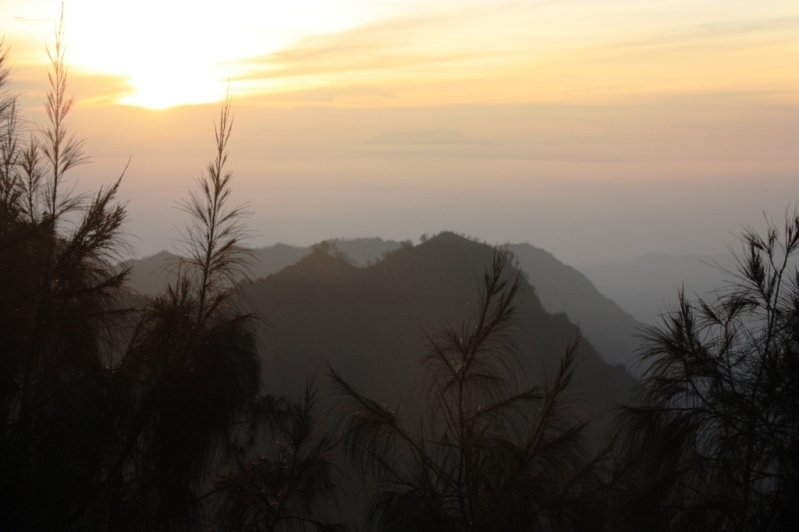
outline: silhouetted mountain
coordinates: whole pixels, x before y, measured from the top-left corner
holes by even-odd
[[[545,309],[551,313],[564,312],[570,320],[578,325],[582,334],[587,338],[605,360],[612,364],[626,364],[630,362],[638,348],[639,342],[636,336],[642,325],[611,300],[600,293],[587,277],[575,269],[558,261],[554,256],[546,251],[528,244],[516,244],[509,247],[518,260],[520,269],[525,273]]]
[[[253,280],[270,275],[286,267],[299,261],[311,251],[311,247],[300,247],[280,243],[267,247],[252,249],[253,260],[249,262],[250,269],[249,274]]]
[[[686,295],[706,297],[727,285],[730,275],[726,273],[735,270],[735,259],[731,254],[709,255],[672,255],[660,253],[653,253],[629,260],[584,264],[577,266],[594,284],[601,291],[640,321],[649,324],[659,324],[661,315],[676,304],[679,287],[684,287]]]
[[[162,251],[141,259],[125,261],[122,265],[132,267],[128,282],[128,286],[139,293],[152,296],[163,293],[172,277],[170,267],[177,263],[178,256],[166,251]],[[270,275],[298,262],[312,251],[312,246],[295,246],[280,243],[267,247],[252,249],[252,260],[248,262],[248,276],[253,280]],[[355,239],[334,239],[326,241],[347,256],[355,265],[362,266],[377,260],[385,254],[401,246],[401,242],[376,238],[357,238]]]
[[[476,314],[482,275],[492,260],[493,248],[450,233],[443,233],[415,246],[377,239],[337,241],[308,248],[282,245],[254,250],[253,281],[240,284],[243,311],[251,311],[258,317],[258,341],[262,359],[264,392],[300,398],[307,378],[315,377],[326,395],[328,365],[365,393],[398,408],[412,421],[423,407],[425,377],[419,368],[428,348],[427,334],[437,335],[446,323],[457,325]],[[526,244],[512,247],[528,279],[539,287],[524,283],[517,297],[517,324],[513,337],[524,374],[519,375],[520,381],[542,382],[553,377],[562,356],[580,333],[565,313],[550,314],[538,295],[552,308],[572,313],[582,321],[582,334],[608,332],[605,348],[611,354],[627,353],[632,320],[597,292],[585,278],[544,251]],[[582,418],[592,420],[590,433],[597,438],[612,420],[608,413],[625,399],[634,382],[624,368],[611,365],[598,354],[590,340],[581,340],[577,348],[576,375],[568,395],[576,399],[574,408]],[[132,281],[138,290],[156,288],[166,280],[159,269],[175,257],[164,253],[133,263]],[[358,520],[367,497],[360,483],[347,472],[341,479],[352,499],[343,504],[342,515],[350,523]],[[330,407],[338,404],[333,396],[324,402]]]
[[[126,282],[126,286],[131,289],[140,294],[152,296],[164,293],[172,277],[170,266],[177,264],[178,256],[166,251],[161,251],[153,255],[141,259],[124,261],[121,266],[130,268],[130,272]]]
[[[242,286],[243,296],[262,321],[261,335],[265,387],[272,392],[297,396],[307,376],[326,373],[329,364],[365,392],[390,402],[400,400],[413,409],[421,391],[417,387],[419,362],[426,353],[426,333],[436,334],[444,323],[458,324],[473,313],[478,300],[478,282],[493,253],[492,248],[449,233],[443,233],[419,245],[397,249],[372,266],[359,269],[342,257],[317,249],[296,264],[268,277]],[[547,314],[529,284],[525,284],[518,298],[519,322],[514,337],[522,364],[531,379],[540,379],[554,372],[557,363],[578,334],[577,329],[564,314]],[[578,347],[575,389],[584,399],[585,416],[595,418],[617,404],[625,395],[633,381],[622,368],[609,366],[584,339]]]
[[[358,266],[365,266],[380,259],[385,255],[395,250],[403,245],[412,245],[409,240],[404,243],[392,240],[384,240],[380,238],[358,238],[354,239],[334,239],[329,241],[334,247],[346,255],[348,259]]]
[[[559,261],[550,253],[528,244],[516,244],[510,247],[519,260],[519,266],[535,289],[545,310],[551,313],[564,312],[571,321],[579,325],[582,334],[590,341],[605,360],[612,364],[627,363],[637,347],[636,331],[641,325],[612,301],[599,292],[584,275]],[[280,243],[272,246],[254,249],[250,270],[250,278],[254,280],[268,276],[298,262],[312,252],[312,247],[292,246]],[[130,285],[140,293],[154,295],[163,291],[167,282],[168,265],[177,257],[164,251],[153,256],[125,263],[132,266]],[[410,242],[405,243],[377,238],[359,238],[355,239],[334,239],[327,242],[343,254],[356,266],[365,266],[378,261],[387,254],[403,246],[411,246]]]

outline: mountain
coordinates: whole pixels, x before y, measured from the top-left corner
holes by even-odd
[[[385,255],[397,249],[402,246],[411,246],[412,242],[408,241],[399,242],[392,240],[384,240],[380,238],[357,238],[355,239],[334,239],[329,241],[333,246],[344,254],[354,264],[358,266],[366,266],[381,259]]]
[[[428,382],[421,363],[428,350],[427,335],[437,335],[448,322],[456,326],[476,314],[482,277],[493,256],[493,248],[447,232],[414,246],[400,246],[372,264],[360,268],[330,246],[317,246],[301,260],[271,275],[239,285],[242,309],[253,312],[258,318],[257,336],[262,357],[263,389],[269,393],[299,398],[307,379],[314,378],[321,391],[321,408],[317,415],[323,427],[335,429],[335,411],[341,404],[326,375],[331,367],[360,391],[392,408],[410,428],[419,422]],[[560,360],[579,333],[564,313],[548,314],[530,285],[523,282],[516,301],[517,321],[511,332],[521,370],[517,373],[520,383],[542,382],[554,376]],[[589,421],[589,444],[596,446],[612,420],[611,412],[627,397],[635,382],[623,367],[607,364],[587,340],[577,344],[575,377],[567,394],[573,413]],[[347,496],[335,512],[344,522],[357,523],[364,512],[371,484],[364,485],[352,467],[342,465],[338,482]]]
[[[629,363],[638,345],[635,335],[641,325],[612,301],[600,293],[583,274],[559,261],[548,252],[528,244],[516,244],[509,247],[518,259],[518,265],[535,289],[545,310],[551,313],[564,312],[571,321],[579,325],[582,333],[596,348],[605,360],[612,364]],[[131,269],[130,286],[139,293],[151,296],[163,292],[169,279],[169,265],[177,263],[177,256],[163,251],[155,255],[139,260],[125,262]],[[376,238],[330,239],[326,244],[341,253],[355,266],[363,267],[377,262],[384,256],[402,247],[412,247],[411,241],[401,242]],[[293,246],[280,243],[272,246],[252,250],[253,257],[249,273],[251,280],[266,277],[298,262],[312,252],[313,246]]]
[[[272,246],[253,249],[252,251],[253,259],[248,274],[252,279],[256,279],[267,276],[279,271],[288,266],[296,263],[312,251],[310,247],[300,247],[279,243]]]
[[[172,276],[172,266],[177,264],[179,257],[166,251],[161,251],[153,255],[141,259],[124,261],[120,266],[130,268],[127,282],[127,286],[136,293],[149,296],[159,295],[165,291]]]
[[[161,251],[153,255],[141,259],[124,261],[120,266],[132,268],[127,282],[131,288],[140,294],[152,296],[162,293],[173,278],[171,267],[178,263],[178,256],[166,251]],[[248,277],[256,279],[270,275],[298,262],[312,251],[313,246],[294,246],[280,243],[271,246],[251,249],[252,259],[249,263]],[[358,238],[356,239],[333,239],[325,241],[343,254],[356,265],[363,266],[377,260],[385,254],[401,246],[401,242],[376,238]]]
[[[728,272],[736,270],[735,258],[730,254],[708,255],[674,255],[658,253],[652,253],[630,260],[583,264],[577,266],[595,286],[638,320],[650,324],[660,324],[661,316],[676,304],[678,291],[682,286],[688,296],[712,297],[714,291],[723,290],[728,283],[730,276]]]
[[[403,404],[410,409],[418,408],[423,376],[419,371],[419,364],[427,349],[426,334],[436,334],[444,323],[458,324],[475,312],[480,279],[493,254],[492,248],[449,233],[443,233],[418,245],[400,247],[369,267],[356,267],[343,257],[320,247],[295,264],[265,278],[242,285],[242,299],[260,319],[259,337],[263,353],[263,374],[266,390],[297,397],[308,375],[324,375],[330,365],[365,392],[384,401]],[[553,374],[560,359],[579,333],[565,314],[547,314],[531,285],[524,283],[517,299],[518,323],[514,338],[525,373],[532,379],[541,380]],[[599,419],[624,398],[633,381],[623,368],[607,365],[587,340],[578,344],[574,395],[581,398],[585,417]]]
[[[591,343],[607,362],[613,364],[629,364],[639,347],[638,332],[643,325],[597,289],[585,275],[574,268],[558,261],[552,254],[528,244],[516,244],[509,247],[518,261],[520,267],[533,287],[545,310],[551,313],[563,312],[579,327],[581,332]]]

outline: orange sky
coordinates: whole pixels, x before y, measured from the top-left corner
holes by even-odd
[[[285,240],[304,243],[335,236],[417,237],[419,233],[451,229],[495,241],[528,240],[569,261],[583,261],[662,250],[677,252],[719,251],[743,223],[756,223],[765,210],[778,216],[797,199],[799,127],[799,4],[795,1],[622,0],[504,1],[325,1],[196,3],[183,1],[130,3],[71,0],[65,3],[67,59],[77,103],[71,121],[76,132],[85,138],[95,163],[81,169],[86,188],[107,180],[133,158],[125,186],[131,213],[130,233],[142,239],[133,243],[143,254],[167,245],[172,224],[181,225],[173,207],[209,158],[215,102],[230,86],[236,117],[232,153],[239,197],[251,203],[256,244]],[[27,118],[39,123],[46,80],[44,43],[51,42],[60,3],[52,1],[5,0],[0,22],[14,67],[12,91],[21,92]]]
[[[229,81],[233,95],[275,104],[296,104],[315,99],[346,106],[493,104],[532,102],[571,103],[625,102],[675,94],[743,93],[796,103],[799,84],[796,63],[799,52],[799,5],[794,1],[623,0],[501,1],[473,0],[388,2],[309,0],[286,2],[228,1],[224,3],[142,0],[134,4],[100,0],[66,1],[66,40],[74,76],[92,76],[94,88],[83,100],[115,101],[156,108],[219,100]],[[2,26],[15,51],[19,67],[44,64],[43,43],[51,40],[59,8],[53,0],[6,0]]]

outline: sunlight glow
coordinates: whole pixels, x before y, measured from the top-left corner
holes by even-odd
[[[273,105],[401,106],[517,103],[522,102],[589,104],[695,94],[750,94],[762,99],[797,101],[796,55],[799,6],[795,0],[736,1],[723,8],[712,0],[653,0],[643,3],[634,0],[547,2],[495,2],[488,0],[325,0],[195,2],[186,0],[141,0],[133,4],[98,0],[71,0],[65,3],[67,61],[73,73],[96,82],[86,103],[115,103],[157,109],[219,101],[228,88],[234,97],[258,98]],[[42,44],[51,43],[60,3],[55,0],[6,0],[0,22],[17,61],[39,66],[47,61]]]
[[[84,69],[127,77],[131,92],[118,98],[120,102],[154,109],[216,101],[223,97],[229,80],[242,73],[237,63],[241,60],[270,53],[299,40],[307,31],[337,31],[359,23],[363,17],[352,3],[339,3],[335,6],[324,0],[302,0],[290,2],[252,2],[236,0],[215,4],[181,0],[168,2],[145,0],[131,5],[128,11],[120,14],[118,4],[99,1],[85,2],[70,8],[68,26],[71,35],[81,36],[72,47],[72,59]],[[102,13],[103,23],[97,24],[97,13]],[[233,83],[229,88],[234,95],[238,89]],[[110,46],[95,46],[99,41]]]
[[[223,4],[182,0],[142,0],[132,3],[107,2],[103,0],[75,0],[65,5],[66,43],[71,68],[85,74],[111,76],[124,79],[131,90],[114,98],[121,103],[155,109],[216,101],[223,97],[229,80],[243,73],[239,62],[267,55],[297,42],[310,33],[336,32],[364,23],[381,12],[362,1],[330,2],[324,0],[263,1],[229,0]],[[51,43],[59,6],[55,3],[34,2],[18,8],[22,14],[11,21],[17,23],[35,21],[39,35],[33,37],[30,23],[23,29],[29,39],[39,38],[41,43]],[[238,90],[234,82],[230,87],[232,94]]]

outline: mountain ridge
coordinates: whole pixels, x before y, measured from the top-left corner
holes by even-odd
[[[551,313],[564,312],[572,322],[580,325],[582,334],[597,347],[603,357],[612,364],[628,364],[633,357],[637,347],[635,332],[641,325],[593,287],[590,281],[577,270],[559,261],[550,253],[529,244],[512,244],[507,247],[513,252],[528,281],[532,284],[546,310]],[[363,267],[382,264],[382,258],[403,248],[414,248],[424,245],[426,239],[415,246],[409,241],[384,240],[379,238],[362,238],[358,239],[335,239],[311,246],[303,247],[280,243],[267,247],[254,249],[250,278],[254,280],[270,276],[303,259],[319,247],[329,247],[344,255],[354,266]],[[167,252],[160,253],[137,261],[127,261],[127,265],[131,267],[131,286],[141,294],[154,295],[163,291],[169,281],[167,264],[177,261],[178,257]],[[445,231],[433,237],[441,245],[446,241],[457,242],[464,237]],[[451,261],[447,261],[444,253],[439,258],[452,269]]]
[[[241,286],[242,297],[261,320],[259,334],[264,353],[264,379],[267,389],[292,397],[301,391],[296,386],[308,376],[324,373],[330,365],[361,389],[385,401],[404,397],[411,404],[419,394],[419,362],[426,352],[428,334],[437,334],[445,324],[456,325],[476,311],[479,281],[493,253],[493,248],[447,233],[430,239],[416,246],[399,248],[372,266],[356,267],[344,258],[319,249],[277,273]],[[529,285],[523,282],[517,304],[519,325],[513,336],[526,373],[540,380],[553,373],[562,356],[579,337],[579,331],[564,314],[548,314]],[[585,407],[592,419],[600,417],[619,403],[634,381],[623,368],[606,363],[587,340],[581,340],[576,347],[578,364],[574,392],[590,398]]]

